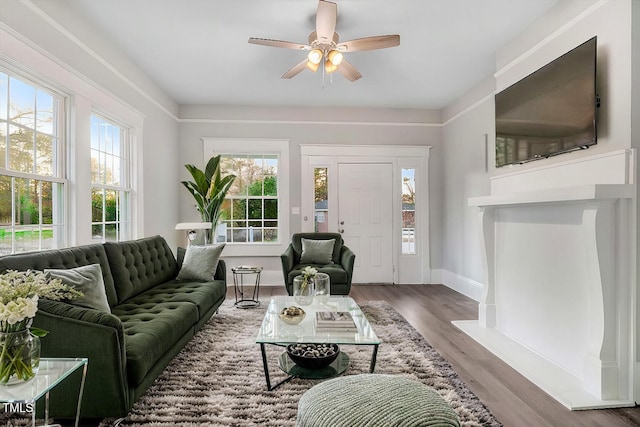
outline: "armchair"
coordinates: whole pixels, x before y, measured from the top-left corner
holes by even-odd
[[[286,250],[281,256],[282,267],[285,285],[289,295],[293,295],[293,278],[300,274],[305,267],[310,266],[316,268],[320,272],[328,274],[330,278],[330,291],[332,295],[348,295],[350,291],[355,259],[355,254],[344,243],[341,234],[337,233],[297,233],[292,236],[291,242]],[[302,239],[306,239],[315,241],[335,239],[330,262],[326,263],[307,262],[308,260],[303,259],[303,248]]]

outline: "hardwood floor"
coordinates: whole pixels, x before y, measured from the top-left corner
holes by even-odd
[[[442,285],[354,285],[350,295],[357,301],[385,300],[407,319],[447,361],[505,427],[547,426],[554,427],[561,426],[566,427],[605,426],[609,427],[640,426],[640,407],[581,411],[570,411],[458,329],[451,324],[451,320],[477,319],[477,303],[470,299]],[[261,299],[274,295],[285,294],[284,287],[264,287],[259,290]],[[233,299],[233,288],[229,287],[228,297]]]

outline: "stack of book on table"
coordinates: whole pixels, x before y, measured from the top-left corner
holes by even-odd
[[[359,332],[353,318],[349,312],[318,311],[316,312],[315,325],[316,332],[341,332],[350,333]]]

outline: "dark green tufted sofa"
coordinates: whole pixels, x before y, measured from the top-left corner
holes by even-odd
[[[50,332],[42,340],[42,357],[87,357],[89,361],[81,413],[82,419],[123,418],[132,406],[185,345],[216,311],[226,297],[226,264],[220,259],[214,281],[205,282],[175,281],[180,266],[164,238],[155,236],[132,241],[88,245],[69,248],[11,255],[0,257],[0,271],[54,268],[71,268],[97,263],[101,265],[111,314],[62,302],[41,300],[33,325]],[[77,379],[66,380],[53,390],[50,397],[50,416],[60,418],[69,418],[75,416],[80,375],[76,373]]]

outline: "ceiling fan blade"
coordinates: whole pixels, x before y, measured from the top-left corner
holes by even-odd
[[[362,51],[386,48],[398,46],[400,43],[400,35],[382,35],[380,36],[375,36],[351,40],[341,43],[337,46],[338,50],[346,52]]]
[[[343,60],[340,64],[337,69],[342,75],[352,82],[356,81],[362,77],[362,75],[352,64],[345,60]]]
[[[285,48],[299,50],[311,50],[310,46],[303,44],[285,41],[269,39],[261,38],[256,38],[252,37],[247,41],[251,44],[261,45],[281,48]]]
[[[337,18],[337,7],[336,3],[320,0],[318,4],[316,19],[316,30],[318,41],[326,43],[330,43],[333,39]]]
[[[281,78],[286,79],[290,79],[295,76],[301,72],[306,68],[307,60],[308,59],[304,59],[304,60],[297,64],[287,71],[281,76]]]

